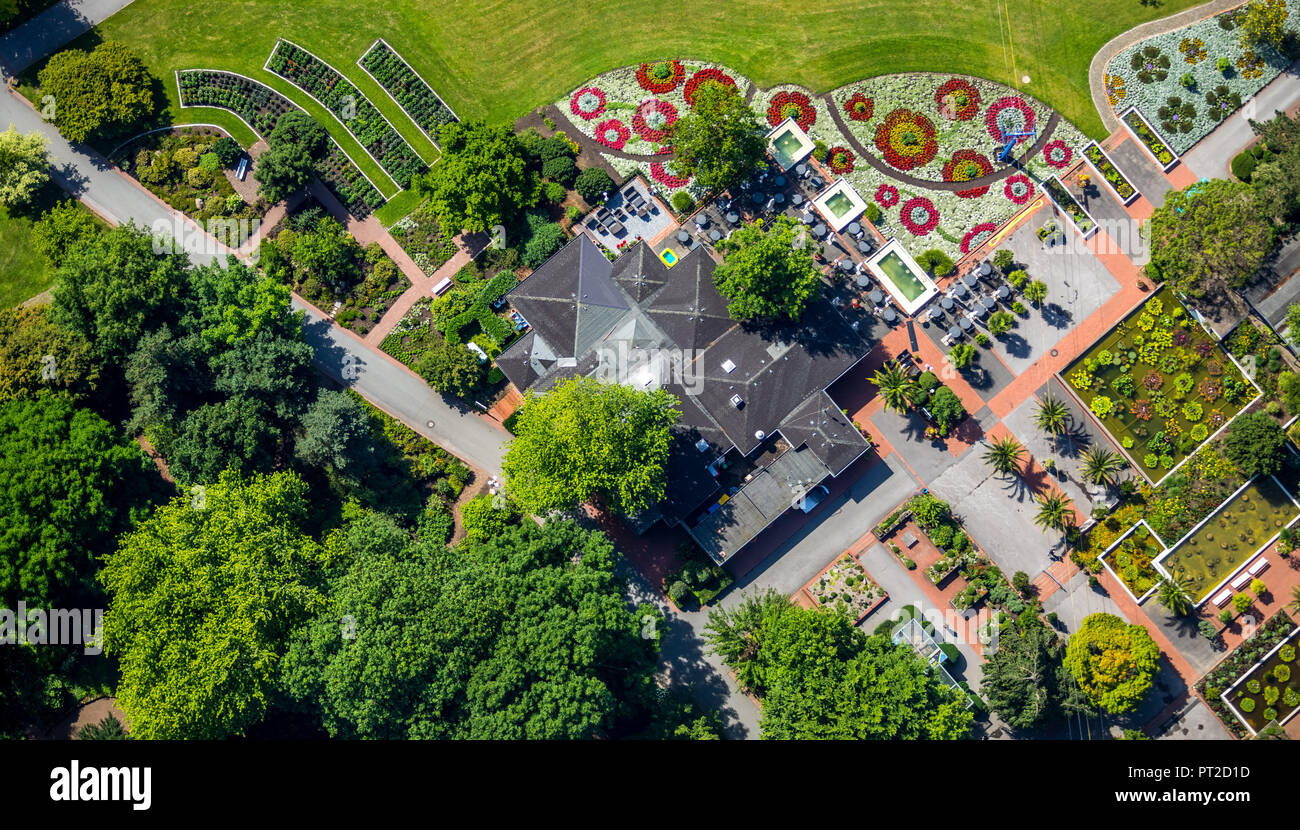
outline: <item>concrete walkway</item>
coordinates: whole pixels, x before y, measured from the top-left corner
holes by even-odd
[[[11,74],[16,74],[42,59],[130,4],[131,0],[63,0],[0,38],[0,65]]]
[[[1293,64],[1251,98],[1238,110],[1182,156],[1182,163],[1191,169],[1198,178],[1231,179],[1229,166],[1233,157],[1256,140],[1256,136],[1250,125],[1250,120],[1265,121],[1271,120],[1276,112],[1289,112],[1300,102],[1300,61]]]

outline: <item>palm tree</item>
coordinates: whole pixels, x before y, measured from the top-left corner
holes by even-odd
[[[1292,587],[1292,594],[1293,600],[1288,606],[1293,612],[1300,613],[1300,585]]]
[[[987,444],[988,448],[983,457],[984,461],[992,466],[999,475],[1008,475],[1018,470],[1025,448],[1014,438],[1009,436]]]
[[[1064,402],[1059,399],[1049,395],[1039,405],[1034,418],[1035,425],[1039,430],[1052,436],[1053,442],[1053,453],[1057,452],[1056,442],[1059,435],[1065,431],[1071,416],[1070,411]]]
[[[1094,484],[1112,486],[1116,483],[1118,473],[1125,465],[1124,459],[1117,453],[1104,447],[1096,446],[1086,450],[1083,455],[1083,475]]]
[[[1046,529],[1053,529],[1063,531],[1071,523],[1073,519],[1069,500],[1058,491],[1041,497],[1037,501],[1039,509],[1033,520],[1035,524]]]
[[[1182,616],[1190,613],[1193,607],[1186,588],[1179,581],[1169,578],[1165,578],[1160,581],[1158,588],[1157,599],[1170,613],[1176,616]]]
[[[910,406],[910,398],[914,391],[916,384],[915,380],[910,377],[900,363],[896,360],[887,362],[881,369],[877,370],[871,380],[878,388],[887,408],[900,412],[905,412]]]

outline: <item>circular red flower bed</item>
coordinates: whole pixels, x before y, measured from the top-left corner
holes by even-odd
[[[1031,180],[1025,174],[1015,174],[1007,178],[1004,187],[1004,195],[1017,206],[1026,204],[1034,197],[1035,189]]]
[[[638,106],[632,120],[632,129],[643,139],[649,142],[660,142],[668,138],[670,126],[679,118],[676,108],[669,102],[651,98],[644,101]]]
[[[952,157],[943,167],[942,174],[944,182],[964,182],[979,178],[992,172],[992,164],[986,156],[974,150],[963,149],[955,152]],[[956,191],[956,195],[962,198],[975,198],[988,193],[988,185],[967,190]]]
[[[707,83],[720,83],[733,89],[737,88],[735,80],[719,69],[713,68],[706,68],[695,72],[687,82],[683,91],[684,97],[688,105],[694,107],[696,95],[701,86]]]
[[[877,129],[875,135],[875,144],[887,163],[899,170],[910,170],[924,165],[933,160],[938,148],[935,138],[936,133],[933,123],[925,115],[903,108],[899,108],[889,113]]]
[[[849,149],[839,146],[831,148],[828,152],[828,163],[831,171],[839,175],[844,175],[850,173],[854,168],[855,156]]]
[[[854,95],[844,103],[844,107],[847,114],[852,120],[865,122],[871,118],[874,110],[874,105],[872,100],[863,94],[859,93]]]
[[[775,126],[781,123],[787,118],[792,118],[805,131],[809,129],[816,119],[816,111],[807,95],[800,92],[788,92],[782,91],[773,96],[767,111],[767,117],[770,125]]]
[[[671,189],[680,188],[686,186],[689,182],[689,178],[680,177],[670,172],[663,163],[657,162],[650,163],[650,172],[653,180]]]
[[[922,197],[915,197],[904,203],[900,211],[900,222],[914,236],[926,236],[937,227],[939,222],[939,215],[937,210],[929,199]]]
[[[592,87],[586,87],[576,91],[571,98],[570,104],[572,113],[586,120],[594,119],[605,111],[606,101],[605,94],[602,90]]]
[[[631,136],[631,131],[626,124],[617,119],[609,119],[598,124],[595,131],[595,138],[598,143],[611,149],[620,150]]]
[[[1063,140],[1057,139],[1046,144],[1043,151],[1046,163],[1057,169],[1063,169],[1071,163],[1073,156],[1073,151]]]
[[[991,136],[999,142],[1007,140],[1003,137],[1008,134],[1031,131],[1035,124],[1035,115],[1033,109],[1024,98],[1017,96],[1005,96],[990,105],[986,113],[986,126]]]
[[[899,192],[896,187],[886,184],[882,184],[878,188],[874,196],[875,203],[887,209],[899,203]]]
[[[960,78],[953,78],[938,86],[935,95],[935,100],[941,114],[949,120],[964,121],[969,120],[977,114],[981,100],[979,90],[968,81]]]
[[[979,247],[987,241],[997,229],[997,224],[990,222],[986,222],[975,225],[963,237],[960,247],[963,254],[968,254]]]
[[[673,91],[685,78],[685,67],[677,60],[642,63],[636,73],[636,79],[642,88],[655,94],[663,94]]]

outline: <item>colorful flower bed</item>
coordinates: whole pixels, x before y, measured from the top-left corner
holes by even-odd
[[[1159,479],[1197,448],[1256,396],[1257,391],[1211,337],[1195,321],[1167,287],[1126,317],[1062,373],[1073,391],[1151,480]]]
[[[412,177],[423,171],[426,165],[368,98],[333,68],[307,51],[287,41],[279,40],[268,60],[265,68],[301,88],[333,113],[379,165],[403,189],[409,188]]]
[[[1123,538],[1099,558],[1123,583],[1136,600],[1140,600],[1159,583],[1161,576],[1152,563],[1163,551],[1163,544],[1145,523],[1140,522],[1131,528]]]
[[[943,181],[948,182],[965,182],[985,176],[993,171],[993,166],[986,156],[974,150],[958,150],[943,167]],[[956,195],[962,198],[977,198],[987,193],[990,188],[986,186],[966,190],[956,191]]]
[[[833,173],[840,175],[844,175],[853,171],[856,158],[852,151],[844,147],[837,146],[831,148],[828,152],[827,161],[828,165]]]
[[[1111,161],[1094,141],[1085,148],[1084,155],[1125,205],[1129,204],[1141,195]]]
[[[670,60],[652,63],[642,63],[636,73],[636,80],[643,89],[654,94],[665,94],[674,90],[682,83],[685,77],[685,68],[681,62],[676,60]]]
[[[1211,131],[1219,122],[1289,66],[1291,61],[1267,45],[1251,50],[1243,48],[1234,10],[1140,42],[1114,56],[1107,68],[1108,100],[1112,107],[1136,106],[1150,124],[1164,121],[1158,113],[1175,96],[1192,109],[1184,112],[1180,104],[1177,120],[1188,126],[1164,131],[1174,153],[1182,154]],[[1288,27],[1300,26],[1300,3],[1288,0]],[[1193,83],[1190,89],[1182,84],[1183,75],[1190,75]],[[1218,64],[1220,58],[1227,58],[1229,68],[1220,71]]]
[[[281,114],[297,107],[286,98],[263,84],[233,73],[209,70],[187,70],[177,73],[181,107],[205,106],[229,110],[237,115],[263,138],[270,133]],[[315,163],[318,176],[353,215],[363,218],[386,201],[382,195],[331,138],[326,156]]]
[[[1248,737],[1250,733],[1240,719],[1236,717],[1222,700],[1221,695],[1277,648],[1292,635],[1296,628],[1295,623],[1285,611],[1279,611],[1256,630],[1253,636],[1246,640],[1196,684],[1196,688],[1230,732],[1240,738]],[[1292,660],[1285,661],[1294,669],[1295,649],[1288,653]]]
[[[388,93],[410,119],[417,124],[430,140],[436,142],[441,127],[459,120],[456,115],[414,69],[383,40],[379,39],[357,62]]]
[[[1134,109],[1126,113],[1122,120],[1134,133],[1140,143],[1144,145],[1161,166],[1166,170],[1170,169],[1177,160],[1175,156],[1163,140],[1150,126],[1138,110]]]
[[[777,126],[788,118],[792,119],[805,131],[809,130],[816,119],[816,112],[812,105],[810,97],[806,93],[783,91],[773,96],[767,108],[767,119],[770,126]]]

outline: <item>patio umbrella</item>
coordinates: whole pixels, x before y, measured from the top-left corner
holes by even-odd
[[[861,227],[859,223],[853,222],[848,226],[847,231],[850,235],[855,235],[861,232]]]
[[[967,297],[968,291],[965,285],[960,282],[956,282],[953,287],[954,292],[958,298],[962,298]]]
[[[813,234],[819,238],[827,233],[827,229],[826,225],[822,223],[818,223],[813,230]]]
[[[793,193],[790,198],[793,205],[797,206],[802,205],[804,201],[804,197],[798,193]]]
[[[937,306],[934,306],[929,309],[928,314],[930,320],[939,320],[943,315],[943,310]]]
[[[839,261],[839,267],[844,271],[852,271],[855,266],[854,262],[848,258],[844,258]]]
[[[785,202],[785,197],[783,193],[778,192],[774,195],[773,199],[777,204],[781,204]]]
[[[808,168],[806,164],[801,163],[796,166],[795,170],[798,175],[802,177],[808,172]]]
[[[962,329],[954,325],[949,328],[947,333],[949,338],[954,339],[954,340],[960,338],[962,334]]]
[[[997,296],[1004,299],[1008,297],[1010,292],[1008,286],[1004,285],[1000,285],[997,290]]]
[[[812,225],[815,220],[810,214],[805,214],[800,218],[804,225]]]
[[[688,232],[684,230],[679,230],[676,236],[679,242],[684,243],[689,242],[690,236]]]
[[[857,285],[863,288],[867,287],[870,283],[870,277],[866,274],[859,274],[855,280]]]
[[[978,283],[978,278],[976,274],[972,272],[967,274],[963,279],[963,281],[968,288],[974,289]]]
[[[988,310],[992,310],[996,305],[995,301],[992,297],[986,296],[979,299],[984,308]]]
[[[697,227],[703,229],[709,225],[709,218],[707,214],[701,214],[696,217],[696,221]]]
[[[721,234],[718,230],[714,229],[709,232],[709,236],[710,240],[716,243],[721,239]]]
[[[869,295],[870,300],[875,304],[879,304],[883,302],[884,296],[880,289],[873,289]]]
[[[726,216],[727,222],[731,224],[736,224],[739,220],[739,216],[734,212],[729,212]]]
[[[951,298],[945,296],[941,298],[940,303],[941,307],[946,311],[952,310],[955,304]]]
[[[960,327],[963,331],[969,331],[973,327],[973,323],[969,320],[971,319],[965,317],[961,317],[958,322]]]
[[[761,204],[765,199],[765,195],[760,192],[755,192],[752,196],[753,201],[757,204]]]
[[[865,254],[871,252],[872,246],[867,241],[863,240],[859,241],[857,247],[860,252]]]
[[[786,178],[782,175],[777,175],[774,180],[774,184],[779,187],[785,186],[787,182]]]
[[[897,313],[891,308],[887,308],[881,315],[884,320],[891,323],[897,319]]]

